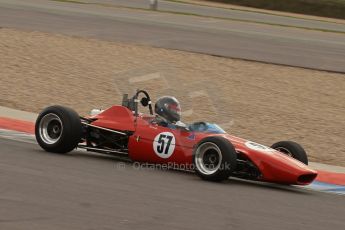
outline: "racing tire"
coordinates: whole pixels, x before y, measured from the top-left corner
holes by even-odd
[[[51,106],[44,109],[39,115],[36,121],[35,126],[35,133],[36,139],[39,145],[45,150],[49,152],[58,153],[67,153],[71,151],[76,148],[81,139],[82,131],[82,126],[80,118],[78,114],[73,110],[69,108],[61,106]]]
[[[306,153],[302,146],[295,142],[291,141],[282,141],[274,144],[270,147],[289,156],[307,165],[308,165],[308,158]]]
[[[209,181],[219,182],[228,179],[229,177],[236,168],[237,162],[237,156],[236,151],[234,147],[229,141],[222,137],[215,136],[213,137],[207,137],[201,140],[194,149],[193,154],[193,162],[195,170],[197,175],[203,179]]]

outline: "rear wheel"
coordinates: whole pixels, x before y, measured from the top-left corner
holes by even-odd
[[[202,179],[212,181],[221,181],[227,179],[236,168],[237,160],[236,152],[232,144],[227,140],[221,137],[214,136],[216,137],[208,137],[203,139],[196,147],[193,154],[193,161],[195,168],[196,172]]]
[[[35,131],[36,139],[39,145],[45,150],[49,152],[60,153],[66,153],[71,151],[76,148],[81,138],[82,131],[82,127],[79,115],[73,110],[69,108],[61,106],[50,106],[43,110],[39,115],[36,121],[35,127]]]
[[[302,146],[295,142],[291,141],[282,141],[274,144],[270,147],[272,148],[287,155],[296,159],[307,165],[308,165],[308,158],[306,153]]]

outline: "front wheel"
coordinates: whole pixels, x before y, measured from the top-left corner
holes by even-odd
[[[36,139],[39,145],[45,150],[49,152],[60,153],[66,153],[71,151],[76,148],[81,139],[82,131],[82,126],[80,118],[78,114],[72,109],[61,106],[50,106],[43,110],[39,115],[36,121],[35,128],[35,133]]]
[[[193,155],[193,161],[195,168],[196,172],[202,179],[210,181],[220,181],[228,179],[232,172],[235,170],[237,162],[237,157],[235,149],[231,143],[227,140],[221,137],[213,136],[215,137],[208,137],[201,140],[194,150]]]
[[[295,142],[291,141],[282,141],[274,144],[270,147],[284,154],[294,158],[303,163],[307,165],[308,165],[308,158],[306,153],[302,146]]]

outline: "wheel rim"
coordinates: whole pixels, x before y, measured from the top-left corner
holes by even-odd
[[[290,150],[286,149],[288,148],[280,147],[276,147],[275,149],[280,152],[284,153],[284,154],[289,156],[292,157],[293,157],[293,155]]]
[[[61,137],[63,129],[62,123],[60,118],[55,114],[51,113],[44,115],[39,124],[39,133],[42,140],[44,142],[47,144],[54,144],[59,141]]]
[[[217,145],[211,142],[207,142],[202,144],[197,148],[195,155],[195,164],[198,170],[202,173],[206,175],[210,175],[216,172],[220,168],[222,160],[222,156],[221,151]]]

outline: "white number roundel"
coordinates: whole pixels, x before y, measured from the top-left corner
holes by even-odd
[[[174,135],[170,132],[161,132],[163,133],[159,133],[155,138],[153,143],[153,147],[154,151],[157,155],[158,156],[162,158],[168,158],[173,154],[175,147],[175,139]]]
[[[268,153],[272,152],[272,151],[274,152],[275,150],[266,146],[250,141],[246,141],[248,142],[245,142],[245,144],[248,148],[258,151],[262,151]]]

